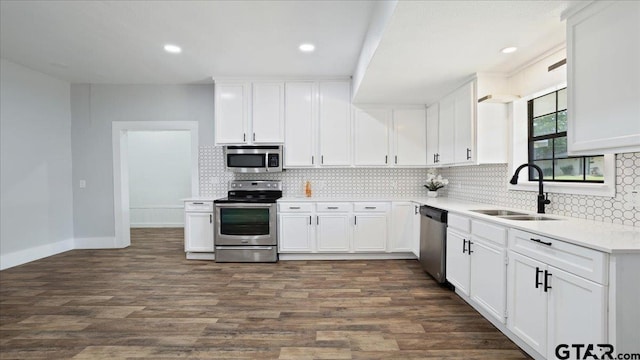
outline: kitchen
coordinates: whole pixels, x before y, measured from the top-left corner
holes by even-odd
[[[323,6],[315,4],[325,17],[334,16],[336,22],[348,22],[345,18],[361,28],[359,34],[344,33],[354,38],[343,39],[353,44],[335,51],[346,58],[334,62],[324,56],[320,44],[317,44],[317,54],[300,54],[296,48],[302,40],[295,40],[295,55],[290,55],[303,63],[289,76],[276,76],[290,73],[269,56],[264,61],[243,64],[245,71],[224,73],[205,66],[207,73],[201,76],[202,70],[194,72],[202,78],[193,78],[193,81],[178,80],[180,74],[179,57],[160,53],[152,55],[163,60],[140,62],[140,58],[126,59],[111,42],[112,49],[90,48],[98,53],[97,58],[84,59],[96,68],[73,62],[73,58],[60,55],[55,49],[46,60],[34,61],[40,55],[35,49],[43,44],[33,44],[34,39],[47,39],[41,31],[52,25],[49,36],[69,37],[78,30],[69,23],[68,29],[61,20],[73,15],[95,17],[122,16],[121,11],[130,11],[130,17],[143,16],[147,10],[155,14],[155,18],[167,20],[172,12],[171,6],[142,6],[97,3],[92,13],[81,7],[39,4],[22,8],[14,3],[2,2],[2,270],[42,258],[45,262],[50,255],[58,256],[85,251],[92,256],[101,256],[101,251],[79,249],[119,249],[131,244],[130,250],[136,248],[136,243],[128,239],[128,209],[122,196],[126,178],[117,153],[119,135],[139,128],[154,129],[158,122],[195,124],[171,124],[179,129],[192,133],[198,175],[191,188],[194,201],[211,201],[226,196],[230,180],[282,180],[283,197],[279,205],[300,208],[307,212],[293,213],[289,219],[297,217],[307,223],[309,215],[312,222],[324,223],[318,206],[345,206],[338,215],[326,215],[349,231],[349,236],[357,236],[351,224],[355,220],[369,221],[372,230],[375,226],[386,226],[388,234],[403,216],[415,215],[415,204],[440,204],[452,213],[456,211],[446,204],[447,200],[476,204],[477,208],[465,207],[463,214],[471,224],[477,220],[542,235],[554,235],[571,240],[575,235],[545,233],[544,227],[561,225],[516,225],[506,219],[496,219],[487,215],[474,215],[467,210],[501,207],[532,214],[536,211],[537,185],[525,183],[525,171],[522,171],[519,184],[510,186],[509,181],[517,166],[528,161],[527,128],[515,120],[516,112],[511,108],[524,107],[526,117],[527,97],[541,97],[543,90],[561,90],[572,78],[567,78],[567,66],[562,66],[549,72],[548,67],[567,58],[568,65],[572,65],[571,48],[564,50],[564,29],[568,25],[561,20],[561,12],[579,4],[579,2],[560,2],[523,3],[521,8],[501,8],[499,2],[489,6],[467,4],[467,9],[459,4],[434,3],[432,8],[421,2],[347,3],[344,10],[349,14],[363,14],[354,21],[352,16],[335,17],[334,2]],[[225,132],[220,129],[217,87],[231,82],[229,89],[251,90],[253,83],[281,84],[283,92],[278,95],[288,96],[287,87],[299,85],[296,89],[303,93],[305,84],[316,94],[321,90],[340,92],[341,85],[351,89],[343,103],[355,103],[353,114],[347,114],[345,120],[337,125],[348,127],[342,132],[332,125],[323,131],[330,131],[332,127],[337,131],[329,138],[317,138],[317,128],[310,127],[311,142],[288,136],[287,131],[301,134],[299,129],[293,130],[286,124],[278,130],[284,133],[283,163],[287,169],[283,173],[261,174],[236,174],[226,170],[222,144],[229,139],[222,138]],[[625,246],[624,240],[613,239],[606,232],[623,229],[621,234],[637,249],[638,216],[636,195],[638,189],[638,135],[631,135],[600,147],[608,149],[603,161],[605,184],[586,184],[585,189],[576,191],[577,186],[545,182],[550,202],[546,207],[547,216],[564,216],[590,220],[593,225],[582,232],[607,236],[608,244],[596,249],[607,254]],[[504,126],[484,128],[479,121],[472,153],[461,152],[464,166],[429,166],[438,164],[412,165],[395,165],[396,155],[402,163],[407,155],[420,154],[420,161],[429,162],[435,157],[429,153],[429,135],[434,133],[426,122],[427,140],[410,138],[411,135],[420,131],[403,133],[399,127],[401,119],[411,122],[411,113],[426,112],[426,121],[451,115],[442,110],[447,108],[447,96],[471,81],[474,81],[477,98],[490,94],[482,91],[482,86],[496,85],[499,81],[483,81],[490,78],[475,74],[491,69],[511,68],[507,72],[510,89],[492,92],[491,95],[521,95],[520,101],[512,99],[507,103],[477,103],[470,108],[478,112],[479,120],[485,108],[500,108],[509,115],[500,119]],[[454,14],[459,14],[458,21],[470,20],[460,14],[469,12],[487,17],[483,25],[491,22],[491,12],[504,14],[499,18],[512,27],[515,34],[515,22],[546,20],[553,24],[551,29],[562,30],[543,36],[552,43],[534,44],[534,39],[527,38],[530,46],[539,45],[535,50],[523,47],[509,58],[499,50],[508,44],[506,40],[517,42],[518,39],[499,39],[496,33],[483,42],[484,47],[495,47],[485,52],[476,49],[473,57],[458,49],[440,48],[434,38],[425,37],[424,40],[439,51],[453,51],[454,57],[474,58],[479,63],[491,63],[494,66],[478,65],[455,73],[460,75],[455,79],[438,79],[439,73],[446,73],[450,56],[400,56],[407,57],[400,63],[398,54],[413,54],[417,46],[426,47],[403,31],[441,35],[438,21],[456,19]],[[336,242],[335,232],[323,237],[315,228],[292,228],[297,241],[304,233],[309,235],[307,244],[318,245],[313,239],[327,239],[327,248],[334,249],[324,253],[315,248],[308,254],[302,249],[281,253],[278,266],[288,266],[289,260],[305,258],[321,259],[404,259],[399,261],[413,261],[408,265],[411,271],[420,269],[415,260],[415,235],[398,243],[392,252],[390,241],[398,238],[390,235],[379,241],[377,249],[363,252],[351,251],[352,242],[348,243],[349,249],[337,251],[336,246],[345,246]],[[348,323],[340,330],[345,332],[332,335],[330,326],[320,331],[315,341],[333,342],[338,352],[329,358],[345,357],[344,344],[332,337],[347,337],[354,350],[365,340],[357,333],[347,332]],[[189,260],[189,266],[198,268],[197,275],[203,282],[216,280],[205,277],[206,269],[217,269],[217,272],[238,271],[238,274],[251,271],[231,263]],[[29,342],[18,338],[11,340],[11,331],[32,326],[38,330],[37,318],[28,319],[11,318],[12,324],[3,333],[3,358],[5,345]],[[424,185],[428,172],[437,172],[450,183],[438,192],[438,198],[427,200]],[[302,273],[325,270],[337,278],[355,276],[355,274],[336,274],[328,266],[305,259]],[[638,134],[633,120],[597,131],[608,135],[618,129],[626,134]],[[171,26],[151,34],[152,26],[141,30],[140,38],[146,37],[168,42]],[[422,84],[415,84],[416,63],[433,62]],[[18,26],[20,16],[40,16],[40,25],[31,29]],[[629,100],[620,93],[606,92],[598,104]],[[309,115],[317,126],[322,126],[322,111],[317,109],[322,104],[314,103]],[[108,72],[109,62],[138,61],[119,71]],[[637,44],[630,40],[625,54],[635,54],[627,59],[632,65],[637,58]],[[464,304],[455,293],[439,293],[434,296],[446,297],[461,309]],[[239,13],[260,14],[252,3],[241,3]],[[326,74],[314,73],[307,63],[327,63]],[[618,86],[627,86],[625,94],[635,94],[637,100],[637,82],[628,81]],[[418,152],[404,145],[426,140],[426,151]],[[200,11],[186,6],[180,12],[201,20]],[[431,19],[434,28],[413,26],[421,17]],[[307,355],[303,352],[297,357],[321,357],[318,348],[310,346]],[[332,160],[325,151],[348,154],[347,160]],[[262,5],[261,9],[274,16],[283,16],[274,6]],[[446,151],[440,148],[450,143],[444,141],[433,154],[441,153],[445,157],[441,163],[454,165],[446,159]],[[456,36],[469,37],[470,33],[458,34],[450,29],[447,38],[455,44]],[[184,53],[176,56],[190,57],[197,47],[184,45]],[[426,353],[395,353],[395,357],[424,357]],[[250,21],[261,23],[258,14],[243,18],[243,27]],[[371,269],[375,264],[352,263],[353,269]],[[293,347],[280,354],[281,358],[295,358]],[[353,64],[353,67],[341,71],[334,67],[337,63]],[[313,196],[305,199],[305,184],[309,180]],[[268,264],[252,264],[259,272],[269,271]],[[497,357],[497,353],[479,352],[468,356]],[[415,223],[413,221],[405,228],[395,226],[397,231],[411,232]],[[516,343],[534,358],[547,351],[528,352],[526,346]],[[286,53],[288,50],[259,49],[263,53]],[[386,343],[380,332],[371,331],[380,344]],[[614,72],[624,65],[609,66],[601,70]],[[37,289],[22,288],[25,294],[38,294]],[[167,73],[163,80],[153,78],[153,73]],[[425,320],[410,326],[429,328]],[[364,239],[374,238],[375,230],[362,235]],[[366,209],[370,202],[380,203],[377,209]],[[397,141],[395,134],[402,134],[410,140]],[[256,114],[247,115],[245,121],[256,121]],[[11,268],[0,273],[3,279],[11,274]],[[203,53],[203,60],[221,65]],[[304,150],[290,151],[291,148],[308,149],[311,153],[303,156]],[[349,261],[331,266],[349,268]],[[125,31],[126,27],[106,27],[114,31]],[[383,118],[385,126],[370,126]],[[29,38],[16,35],[20,31],[33,35]],[[347,291],[338,297],[347,304]],[[85,71],[84,79],[80,73],[74,73],[74,67]],[[255,54],[241,54],[243,58],[256,58]],[[209,77],[206,83],[194,84],[195,81]],[[637,72],[637,65],[622,71]],[[86,188],[79,188],[80,180],[86,180]],[[380,225],[375,219],[386,219],[386,225]],[[211,84],[211,75],[216,81],[216,92]],[[206,251],[196,251],[194,254],[208,256]],[[618,337],[623,338],[624,329],[618,329]],[[127,319],[136,318],[135,308]],[[237,87],[233,81],[241,80],[243,86]],[[139,281],[143,284],[146,276],[143,272]],[[281,290],[284,295],[301,296]],[[624,313],[633,320],[634,312]],[[423,283],[430,278],[420,274]],[[184,260],[184,249],[177,249]],[[50,12],[54,20],[45,21]],[[385,307],[376,307],[377,311],[385,312]],[[214,6],[232,7],[231,3]],[[245,40],[239,32],[237,41]],[[411,347],[399,346],[401,352]],[[390,272],[407,272],[396,268]],[[385,355],[394,359],[393,351]],[[541,19],[531,15],[537,11]],[[17,118],[33,120],[17,122]],[[501,28],[488,30],[500,33]],[[448,122],[438,121],[445,128]],[[636,352],[623,347],[621,351]],[[195,69],[203,66],[196,61]],[[375,270],[363,270],[363,275]],[[375,296],[371,301],[383,301]],[[205,327],[206,316],[200,322]],[[280,273],[272,276],[286,278]],[[33,107],[36,101],[43,106]],[[482,152],[483,149],[502,149]],[[185,279],[188,285],[195,280]],[[469,154],[473,159],[465,163]],[[371,214],[368,210],[382,210]],[[526,42],[524,33],[520,42]],[[135,55],[138,50],[128,49]],[[289,141],[300,140],[297,145]],[[256,285],[270,287],[268,283]],[[159,301],[151,304],[160,307]],[[299,243],[290,243],[295,248]],[[135,278],[126,279],[135,283]],[[72,47],[67,50],[80,51]],[[202,218],[209,222],[209,216]],[[97,40],[90,37],[86,41]],[[42,115],[47,110],[47,118]]]

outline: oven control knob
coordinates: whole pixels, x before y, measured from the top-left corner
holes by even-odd
[[[267,183],[266,186],[267,187],[269,187],[267,188],[271,187],[271,184]]]
[[[242,187],[242,184],[238,184],[238,187]]]
[[[236,187],[236,184],[231,184],[231,187]]]

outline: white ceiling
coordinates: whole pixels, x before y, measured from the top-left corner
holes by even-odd
[[[580,1],[537,1],[400,1],[387,27],[354,100],[360,103],[403,103],[426,104],[433,103],[467,78],[477,72],[487,72],[510,73],[543,53],[563,45],[565,41],[565,23],[560,20],[562,11]],[[515,46],[520,49],[514,54],[504,54],[499,51],[508,46]]]
[[[213,77],[253,76],[292,77],[350,76],[354,72],[376,1],[16,1],[15,1],[1,0],[0,5],[0,57],[72,83],[175,84],[207,82]],[[562,11],[580,1],[555,0],[511,1],[496,0],[492,1],[400,1],[367,68],[355,98],[358,103],[432,103],[475,72],[512,72],[537,56],[564,43],[566,30],[559,17]],[[181,55],[170,55],[161,50],[164,43],[174,43],[184,48]],[[314,42],[318,50],[312,54],[302,54],[296,47],[303,42]],[[511,45],[519,47],[519,51],[509,56],[498,51]]]
[[[73,83],[195,83],[216,77],[245,76],[348,76],[353,73],[367,29],[373,2],[367,1],[56,1],[2,1],[0,5],[0,56],[33,69]],[[162,50],[165,43],[175,43],[183,48],[181,55],[169,55]],[[316,53],[310,54],[299,53],[298,44],[309,41],[316,45]]]

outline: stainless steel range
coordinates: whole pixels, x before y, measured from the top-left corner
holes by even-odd
[[[214,238],[216,262],[277,262],[277,207],[276,202],[282,195],[282,186],[279,180],[235,180],[230,182],[228,196],[214,201],[215,207]]]

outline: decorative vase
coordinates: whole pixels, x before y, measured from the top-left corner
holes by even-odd
[[[427,197],[432,198],[436,198],[438,196],[438,192],[437,191],[433,191],[429,190],[427,193]]]

